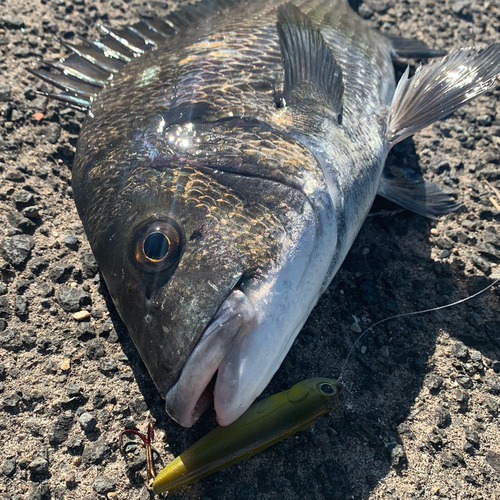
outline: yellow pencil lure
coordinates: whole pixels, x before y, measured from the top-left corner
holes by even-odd
[[[254,404],[239,418],[227,427],[218,426],[176,458],[156,476],[152,485],[153,491],[158,494],[189,483],[243,460],[289,436],[310,426],[322,415],[331,411],[338,400],[338,396],[342,391],[341,382],[323,378],[313,378],[298,383],[289,390],[275,394]]]

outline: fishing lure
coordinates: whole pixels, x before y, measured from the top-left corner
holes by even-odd
[[[298,383],[288,390],[273,395],[254,404],[232,424],[226,427],[218,426],[202,438],[167,465],[156,477],[152,485],[154,493],[162,493],[194,481],[245,459],[299,431],[304,430],[314,424],[317,418],[331,411],[338,400],[338,396],[342,391],[342,386],[338,381],[325,378],[311,378]]]

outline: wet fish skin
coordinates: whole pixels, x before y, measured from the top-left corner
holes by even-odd
[[[210,402],[205,388],[218,368],[214,405],[221,425],[232,423],[262,391],[280,364],[319,297],[337,271],[354,240],[378,191],[425,215],[437,215],[457,207],[435,189],[416,183],[383,182],[384,161],[391,146],[401,138],[405,127],[418,128],[418,119],[409,125],[403,118],[415,95],[426,105],[443,90],[432,85],[419,95],[416,81],[400,83],[399,106],[393,104],[396,86],[392,61],[396,45],[363,23],[344,0],[298,0],[291,3],[258,0],[251,2],[205,2],[199,6],[209,13],[194,23],[184,21],[178,32],[131,62],[111,79],[93,101],[79,139],[73,172],[74,201],[114,302],[172,417],[190,427]],[[496,46],[492,48],[491,60],[473,53],[457,56],[458,63],[481,66],[478,78],[485,91],[500,70]],[[427,72],[447,82],[447,61]],[[457,85],[457,106],[468,100],[460,93],[466,85],[461,79]],[[432,110],[424,107],[422,114],[435,120]]]
[[[265,281],[265,274],[279,259],[279,251],[294,225],[298,235],[307,225],[315,225],[316,209],[308,198],[314,193],[326,205],[331,205],[322,171],[310,150],[289,134],[290,116],[276,108],[275,97],[282,85],[283,67],[276,25],[276,8],[281,2],[252,2],[221,20],[215,19],[172,40],[167,49],[162,47],[131,62],[97,97],[80,136],[73,174],[76,205],[111,295],[161,393],[166,394],[206,326],[224,299],[244,275],[254,275]],[[128,250],[135,226],[149,218],[173,213],[182,224],[185,242],[199,242],[200,249],[186,249],[178,266],[157,277],[140,272],[130,260]],[[174,134],[179,125],[201,120],[207,124],[196,123],[196,150],[176,151],[165,133],[171,123]],[[365,45],[382,45],[367,64],[373,69],[386,66],[392,75],[392,66],[385,39],[364,28],[360,33]],[[365,109],[366,86],[354,85],[347,79],[346,101],[361,92],[345,109],[344,123],[349,123],[350,115]],[[308,2],[308,9],[318,5],[317,18],[330,10],[345,10],[346,20],[338,20],[357,34],[357,22],[343,2]],[[191,199],[200,206],[200,185],[209,201],[211,222],[207,223],[207,209],[185,204]],[[317,123],[314,113],[296,116],[297,127]],[[315,291],[299,321],[303,322],[316,301],[322,284],[317,282]],[[379,87],[389,86],[381,77],[373,90],[373,95],[381,94]],[[171,206],[173,192],[180,184],[188,187],[176,193],[175,207]],[[368,210],[371,197],[360,193]],[[199,35],[203,29],[210,38],[209,44]],[[224,198],[230,201],[222,206],[212,202]],[[231,118],[235,119],[215,125],[211,122]],[[163,328],[167,323],[169,327],[166,340]],[[147,293],[153,294],[150,301],[143,299]],[[319,280],[327,282],[329,277],[319,276]],[[245,175],[244,188],[240,174]]]

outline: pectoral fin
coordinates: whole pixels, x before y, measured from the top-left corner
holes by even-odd
[[[446,55],[446,51],[433,49],[428,46],[423,42],[419,40],[396,37],[391,37],[390,39],[393,49],[395,58],[400,58],[404,59],[409,58],[429,58],[442,57]]]
[[[425,217],[436,218],[447,213],[457,210],[461,204],[454,201],[446,194],[441,191],[434,183],[427,182],[413,171],[409,169],[400,169],[390,168],[385,166],[378,193],[381,196]]]
[[[471,49],[459,49],[443,59],[436,59],[424,66],[420,66],[413,77],[409,78],[409,68],[404,74],[398,84],[391,107],[387,135],[388,143],[390,147],[421,129],[440,119],[444,118],[464,104],[492,88],[496,79],[500,74],[500,43],[494,43],[484,50],[478,51]]]

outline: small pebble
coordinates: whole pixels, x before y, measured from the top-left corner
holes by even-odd
[[[440,259],[444,259],[448,258],[451,254],[450,250],[443,250],[440,254],[438,258]]]
[[[78,420],[82,429],[86,432],[90,432],[94,430],[95,429],[97,425],[97,421],[95,417],[89,413],[85,412],[80,416]]]
[[[83,311],[79,311],[73,314],[73,319],[77,321],[83,321],[89,319],[91,315],[90,314],[87,310],[81,310]]]
[[[70,360],[69,358],[65,358],[61,364],[60,363],[60,368],[62,371],[66,371],[70,369]]]
[[[16,15],[4,15],[0,20],[3,25],[8,29],[13,30],[21,29],[25,27],[24,22],[22,18]]]
[[[3,474],[8,477],[10,477],[14,475],[16,468],[16,460],[14,459],[6,459],[3,465]]]
[[[78,288],[64,286],[60,288],[58,295],[58,301],[61,306],[65,311],[70,312],[76,312],[80,311],[83,306],[90,304],[90,295],[86,292]]]
[[[438,392],[441,387],[443,383],[443,378],[440,376],[436,374],[431,374],[425,379],[425,384],[431,392]]]
[[[356,333],[361,333],[362,330],[357,322],[355,322],[350,325],[350,330]]]
[[[459,341],[457,341],[453,343],[451,350],[453,355],[459,359],[463,360],[468,358],[469,351],[468,350],[464,343]]]
[[[41,457],[37,457],[29,464],[28,468],[32,474],[47,474],[49,469],[49,466],[48,461]]]
[[[99,474],[94,480],[92,485],[95,492],[103,495],[115,489],[115,482]]]

